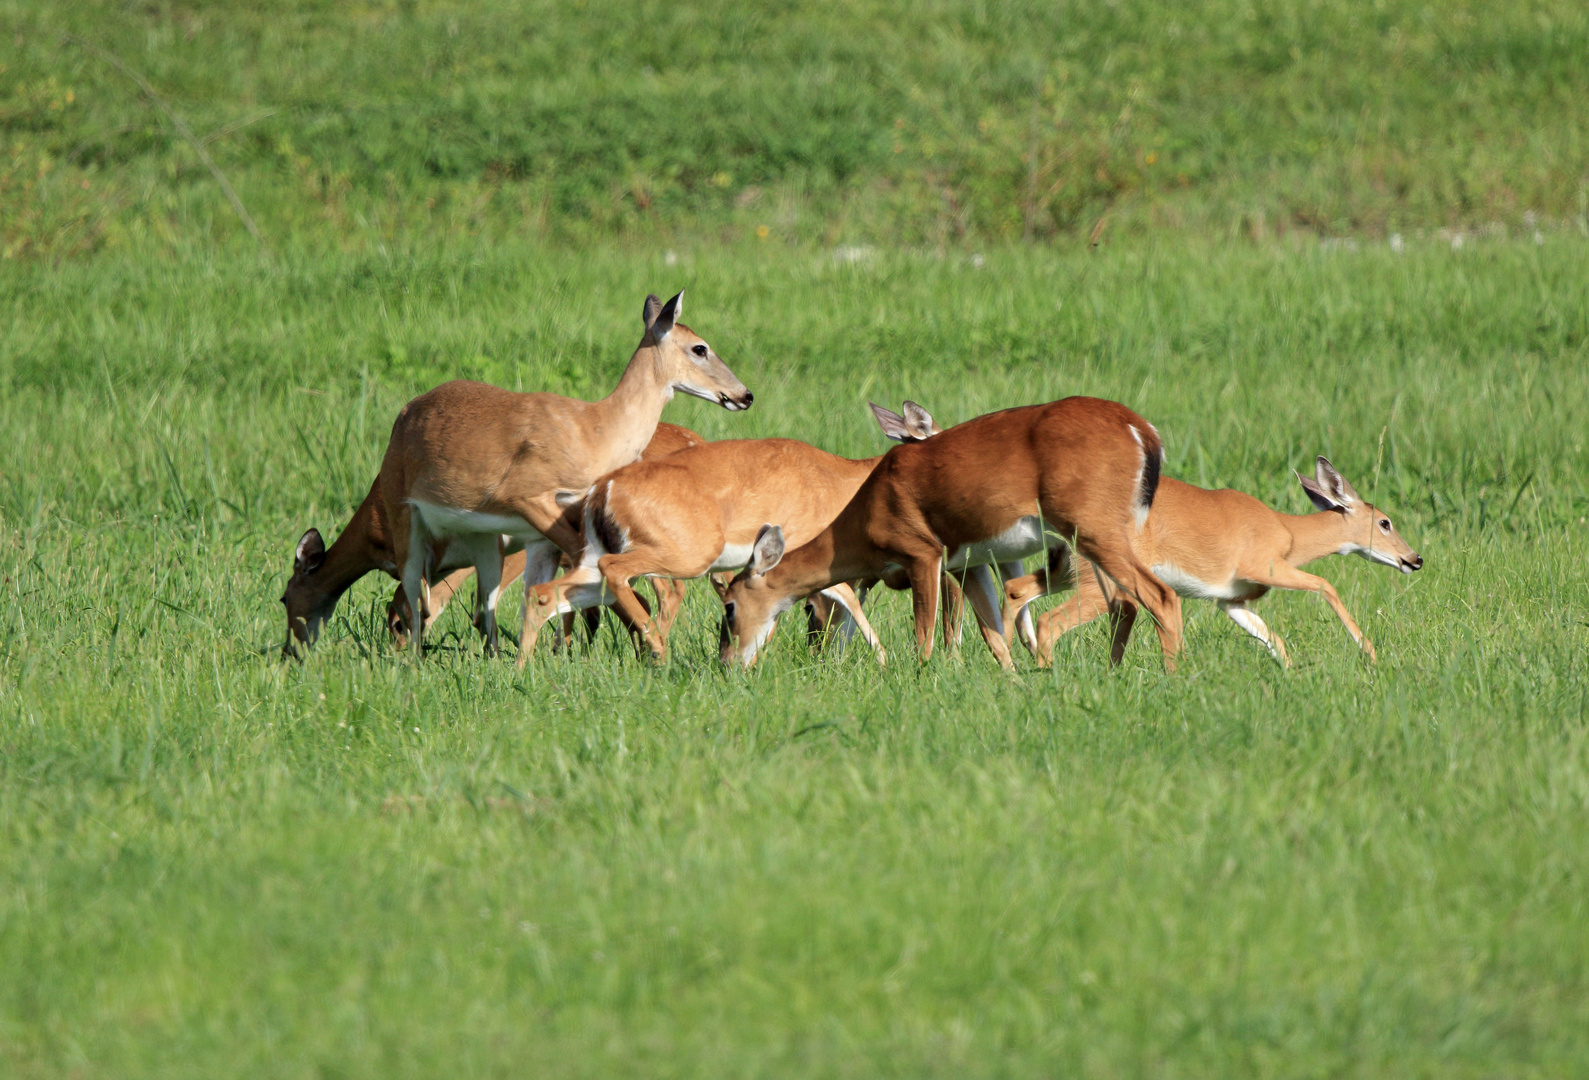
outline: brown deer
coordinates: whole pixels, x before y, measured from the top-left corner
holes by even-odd
[[[1158,577],[1182,597],[1213,600],[1239,627],[1264,644],[1285,667],[1290,663],[1284,643],[1248,605],[1275,588],[1310,591],[1322,595],[1371,662],[1376,652],[1328,581],[1298,568],[1331,554],[1356,554],[1407,573],[1421,569],[1424,559],[1405,542],[1382,511],[1364,501],[1326,458],[1319,456],[1313,480],[1296,475],[1318,512],[1296,516],[1273,510],[1255,498],[1234,490],[1207,490],[1169,478],[1162,479],[1145,526],[1133,541],[1136,552]],[[1038,664],[1048,667],[1057,637],[1110,611],[1116,588],[1082,559],[1075,568],[1059,564],[1006,584],[1008,603],[1022,610],[1036,597],[1075,586],[1078,595],[1038,620]],[[1114,627],[1110,662],[1119,663],[1132,630],[1131,617],[1122,616]]]
[[[749,408],[754,397],[706,343],[679,321],[682,292],[664,304],[651,295],[643,306],[644,335],[615,390],[601,401],[587,402],[547,393],[516,393],[473,381],[448,382],[409,402],[397,416],[378,477],[353,520],[328,550],[315,529],[307,530],[295,549],[294,570],[282,598],[288,620],[287,653],[312,642],[348,585],[374,568],[400,574],[409,609],[410,647],[422,656],[424,624],[425,584],[463,566],[474,566],[484,600],[482,622],[489,650],[497,647],[495,614],[505,552],[524,549],[527,582],[548,579],[561,551],[576,554],[581,545],[577,520],[566,512],[597,477],[637,458],[651,439],[664,406],[678,390],[713,401],[732,411]]]
[[[641,454],[641,461],[654,460],[706,441],[696,433],[684,427],[660,421],[651,440]],[[429,585],[429,606],[426,610],[426,630],[438,619],[456,593],[475,573],[471,566],[452,571],[438,582]],[[685,585],[670,579],[654,579],[651,584],[657,593],[659,606],[655,618],[670,626],[683,600]],[[392,641],[400,648],[406,646],[408,638],[407,609],[406,599],[399,583],[387,607],[387,624]],[[524,571],[527,556],[522,552],[517,552],[504,559],[502,587],[510,586]],[[472,621],[477,629],[482,629],[484,598],[478,591]],[[587,627],[594,632],[600,609],[589,609]],[[565,554],[559,561],[565,571],[573,566]],[[565,634],[572,630],[571,613],[564,625]]]
[[[751,548],[749,563],[726,590],[721,660],[749,666],[779,618],[798,598],[842,582],[904,570],[912,588],[917,650],[922,662],[930,658],[941,571],[1029,557],[1065,537],[1121,587],[1116,605],[1146,607],[1157,623],[1167,669],[1173,670],[1181,638],[1180,599],[1136,557],[1130,541],[1151,507],[1162,460],[1162,445],[1155,428],[1122,404],[1074,396],[1054,403],[1005,410],[968,421],[922,442],[902,445],[887,453],[831,524],[802,546],[791,546],[779,525],[764,526]],[[1000,609],[974,594],[970,597],[984,623],[1003,629]]]

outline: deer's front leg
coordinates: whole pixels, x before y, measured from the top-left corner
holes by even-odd
[[[942,561],[942,557],[936,554],[930,557],[917,559],[909,569],[915,625],[915,631],[919,660],[924,663],[930,658],[933,647],[933,637],[938,611],[938,592]]]

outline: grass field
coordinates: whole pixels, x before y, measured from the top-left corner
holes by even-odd
[[[176,1077],[1557,1077],[1589,1074],[1589,453],[1589,11],[1577,0],[1401,0],[838,3],[145,3],[0,0],[0,597],[0,1077]],[[611,626],[570,656],[487,660],[455,604],[419,664],[386,646],[387,579],[360,582],[305,663],[282,662],[280,594],[297,537],[311,524],[333,537],[368,487],[401,403],[454,376],[593,397],[608,391],[639,337],[642,297],[688,287],[686,315],[757,395],[744,415],[680,398],[665,415],[710,437],[792,435],[856,457],[885,448],[863,403],[919,399],[946,425],[1001,407],[1083,392],[1126,401],[1166,436],[1169,475],[1306,509],[1291,471],[1324,452],[1427,559],[1414,577],[1344,558],[1319,563],[1380,650],[1370,667],[1317,598],[1276,594],[1259,607],[1298,661],[1288,673],[1211,606],[1189,602],[1186,660],[1168,677],[1146,632],[1112,671],[1099,626],[1061,641],[1054,670],[1003,675],[973,637],[960,656],[913,662],[907,598],[881,595],[871,611],[893,661],[881,671],[863,649],[815,658],[786,626],[749,674],[719,668],[716,600],[695,588],[664,666],[642,664]],[[106,56],[132,69],[195,134],[258,225],[257,244],[187,140]]]
[[[1582,933],[1589,840],[1589,693],[1586,689],[1586,248],[1552,242],[1344,248],[1167,243],[1068,255],[1023,247],[970,257],[880,253],[857,262],[757,246],[685,250],[673,264],[620,247],[568,252],[503,243],[376,255],[99,260],[2,269],[0,495],[6,604],[0,624],[0,1062],[13,1076],[833,1075],[1564,1076],[1589,1063],[1589,944]],[[786,628],[748,677],[717,670],[715,601],[695,591],[667,667],[642,665],[611,629],[572,661],[541,652],[525,673],[482,657],[456,608],[444,620],[445,647],[419,666],[388,652],[378,626],[389,581],[361,583],[308,663],[282,663],[277,597],[302,528],[338,529],[373,475],[395,407],[446,373],[597,395],[637,341],[642,295],[688,285],[689,318],[757,393],[741,416],[680,399],[667,416],[713,436],[795,434],[855,455],[880,448],[862,402],[916,396],[949,422],[1001,405],[1085,391],[1130,401],[1165,431],[1172,475],[1241,487],[1293,511],[1306,502],[1288,471],[1324,451],[1427,557],[1411,579],[1353,559],[1322,564],[1381,651],[1368,668],[1321,602],[1282,594],[1262,605],[1300,663],[1286,674],[1209,606],[1192,604],[1184,670],[1165,677],[1149,634],[1110,672],[1097,627],[1062,642],[1055,672],[1002,676],[979,646],[919,669],[908,657],[908,605],[884,596],[873,619],[897,660],[880,672],[863,650],[817,661]]]

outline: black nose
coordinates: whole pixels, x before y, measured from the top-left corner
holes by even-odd
[[[754,397],[753,393],[747,390],[744,396],[744,404],[747,408],[754,403]]]
[[[1423,562],[1422,556],[1415,553],[1409,561],[1411,566],[1416,570],[1421,569]]]

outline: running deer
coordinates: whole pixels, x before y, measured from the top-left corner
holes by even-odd
[[[1409,547],[1382,511],[1364,501],[1326,458],[1319,456],[1314,479],[1296,476],[1318,512],[1297,516],[1273,510],[1255,498],[1233,490],[1208,490],[1164,477],[1144,528],[1133,541],[1140,559],[1182,597],[1212,599],[1239,627],[1264,644],[1285,667],[1290,663],[1283,642],[1248,605],[1275,588],[1319,592],[1372,662],[1376,652],[1327,580],[1301,571],[1298,567],[1332,554],[1356,554],[1410,574],[1423,566],[1423,558]],[[1038,596],[1076,586],[1077,596],[1039,619],[1038,663],[1048,667],[1057,637],[1108,612],[1115,588],[1085,566],[1054,566],[1006,584],[1009,604],[1022,609]],[[1115,621],[1110,662],[1119,663],[1131,631],[1131,619],[1124,615]]]
[[[651,440],[642,452],[640,461],[653,460],[706,441],[696,433],[675,423],[659,422]],[[429,586],[429,605],[426,611],[426,631],[437,620],[455,595],[475,572],[472,566],[456,570]],[[658,598],[657,618],[670,626],[683,599],[685,586],[670,579],[659,579],[652,582]],[[407,604],[400,583],[387,606],[388,633],[399,648],[406,646],[408,639]],[[523,552],[516,552],[504,560],[502,587],[510,586],[523,572],[527,559]],[[484,597],[477,592],[472,621],[477,630],[482,629]],[[573,565],[566,555],[559,561],[564,571]],[[593,633],[596,625],[595,619],[589,619],[588,626]],[[587,616],[599,616],[599,609],[590,609]],[[564,623],[565,634],[571,631],[571,624]]]
[[[316,529],[307,530],[295,548],[294,571],[282,598],[289,624],[285,653],[312,642],[347,587],[374,568],[400,575],[409,611],[410,647],[422,656],[424,619],[412,615],[425,607],[424,583],[466,566],[475,567],[484,599],[482,621],[489,650],[497,647],[495,614],[505,553],[525,549],[527,584],[548,579],[561,551],[575,554],[580,548],[579,522],[566,511],[597,477],[637,458],[652,438],[664,406],[677,390],[712,401],[733,412],[751,407],[753,396],[706,343],[680,322],[682,292],[665,303],[649,295],[643,309],[644,335],[615,390],[601,401],[587,402],[546,393],[516,393],[469,380],[448,382],[409,402],[397,416],[378,477],[353,520],[328,550]]]
[[[534,587],[527,593],[519,657],[521,667],[533,649],[540,626],[557,614],[598,606],[613,605],[639,629],[638,647],[643,643],[657,661],[666,657],[667,625],[649,617],[631,586],[637,577],[690,579],[745,566],[760,528],[770,517],[784,521],[792,537],[813,537],[835,516],[870,474],[880,458],[846,459],[794,439],[776,439],[710,441],[654,461],[637,462],[597,480],[583,502],[584,549],[576,567],[563,577]],[[849,612],[868,643],[877,645],[851,590],[840,581],[822,586]]]
[[[920,442],[942,431],[924,407],[907,398],[901,415],[874,403],[868,403],[879,426],[886,438],[902,443]],[[953,650],[959,648],[963,623],[964,593],[954,575],[946,570],[940,579],[943,592],[943,636],[945,647]],[[807,600],[808,636],[815,645],[824,639],[836,614],[844,610],[819,592]],[[884,579],[873,578],[851,583],[859,603],[864,605],[869,591],[882,580],[890,589],[901,590],[909,588],[909,578],[901,569]],[[995,597],[1000,592],[989,565],[966,567],[962,576],[975,588]],[[1020,638],[1029,651],[1035,651],[1036,641],[1031,615],[1023,609],[1014,622]],[[1018,578],[1026,573],[1021,559],[998,564],[999,575],[1006,581]],[[994,645],[991,635],[996,632],[978,617],[979,630],[996,657],[1008,651]],[[847,632],[854,623],[845,623],[844,628]]]
[[[837,517],[811,541],[795,547],[779,525],[764,526],[751,548],[749,563],[725,592],[721,660],[749,666],[779,618],[797,599],[840,582],[904,571],[912,588],[917,650],[922,662],[930,658],[941,571],[1026,558],[1067,539],[1121,586],[1117,606],[1145,606],[1157,624],[1167,669],[1173,670],[1181,636],[1180,599],[1137,558],[1130,543],[1152,504],[1162,458],[1161,439],[1150,424],[1119,403],[1075,396],[1048,404],[1009,409],[968,421],[922,442],[900,445],[885,456]],[[998,598],[967,590],[982,621],[1003,632]],[[1009,667],[1007,647],[999,659]]]

